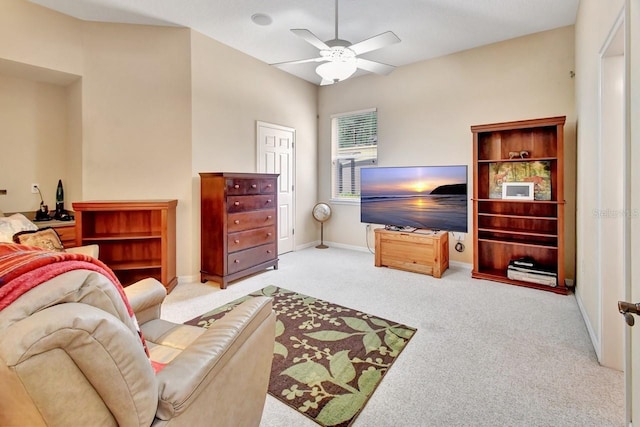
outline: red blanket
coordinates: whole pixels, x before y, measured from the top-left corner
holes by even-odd
[[[86,269],[98,272],[111,280],[127,307],[129,315],[133,316],[133,312],[127,300],[122,287],[116,276],[104,263],[90,256],[72,253],[47,251],[35,247],[15,244],[4,243],[0,245],[0,311],[6,307],[27,291],[65,272],[80,269]]]
[[[130,316],[134,319],[134,313],[126,297],[122,286],[112,270],[99,260],[86,255],[64,252],[54,252],[30,246],[6,243],[0,243],[0,310],[5,308],[22,295],[28,291],[60,274],[73,270],[84,269],[97,272],[108,278],[116,288],[124,303]],[[141,333],[138,329],[142,344],[149,357],[149,352]],[[157,366],[152,362],[155,371],[158,372],[162,366]]]

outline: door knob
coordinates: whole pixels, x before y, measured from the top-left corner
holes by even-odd
[[[633,315],[640,315],[640,303],[636,303],[636,304],[623,301],[618,301],[618,306],[619,312],[623,315],[626,322],[629,326],[633,326],[635,322]]]

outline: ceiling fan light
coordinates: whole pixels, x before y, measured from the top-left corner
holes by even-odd
[[[321,76],[324,80],[334,82],[345,80],[354,74],[357,69],[356,60],[351,60],[349,61],[334,61],[323,63],[316,68],[316,73]]]

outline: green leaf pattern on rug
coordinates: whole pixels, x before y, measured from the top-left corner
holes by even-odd
[[[285,328],[283,322],[279,320],[276,320],[275,336],[276,340],[274,342],[274,354],[279,355],[287,359],[288,354],[288,350],[284,345],[277,341],[277,338],[281,336],[284,332]]]
[[[328,400],[315,419],[322,424],[328,426],[337,425],[353,418],[360,410],[391,363],[384,363],[381,357],[364,359],[357,357],[349,359],[349,350],[339,351],[332,355],[329,349],[311,345],[308,340],[298,338],[294,336],[290,340],[297,342],[294,347],[315,351],[311,353],[304,353],[301,357],[294,359],[294,363],[304,361],[285,370],[280,374],[289,376],[300,383],[307,385],[309,389],[304,389],[296,385],[294,389],[284,389],[282,395],[291,400],[307,395],[310,399],[304,400],[298,410],[305,412],[312,408],[316,408],[322,400]],[[416,330],[392,324],[385,320],[357,313],[363,317],[340,316],[343,324],[353,332],[326,330],[304,333],[303,336],[322,342],[336,342],[360,336],[366,354],[377,352],[383,356],[396,357]],[[349,384],[358,376],[354,363],[371,365],[359,375],[357,389]],[[323,385],[326,381],[342,389],[342,394],[330,394]],[[325,358],[329,360],[329,371],[311,358],[319,359]],[[312,313],[308,306],[318,301],[306,297],[303,302],[307,307],[306,313]],[[316,328],[322,326],[315,321],[303,323],[305,331],[311,325]],[[326,316],[313,316],[325,320],[333,320],[333,324],[341,324],[334,319]],[[384,335],[384,346],[379,334]],[[367,320],[377,327],[372,327]]]
[[[269,390],[270,394],[291,406],[323,426],[349,426],[362,409],[382,378],[416,331],[412,328],[355,310],[273,286],[269,286],[188,322],[199,326],[208,327],[218,318],[244,300],[253,296],[268,296],[273,298],[273,309],[277,314],[273,361]]]

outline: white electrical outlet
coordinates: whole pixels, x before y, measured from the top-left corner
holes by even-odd
[[[457,241],[464,241],[466,233],[451,232],[452,237]]]
[[[38,188],[39,190],[39,184],[35,183],[32,183],[31,186],[31,193],[37,194],[39,193]]]

